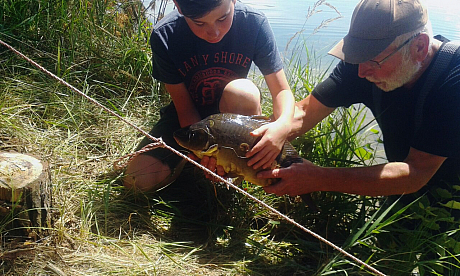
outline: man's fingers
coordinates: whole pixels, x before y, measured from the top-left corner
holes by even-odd
[[[272,170],[267,170],[258,172],[257,175],[258,178],[280,178],[280,169],[274,169]]]
[[[279,181],[278,183],[263,187],[264,191],[267,193],[271,193],[276,195],[281,196],[286,193],[283,192],[283,187]]]

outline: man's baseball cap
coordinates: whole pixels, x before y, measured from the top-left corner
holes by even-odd
[[[428,20],[428,14],[426,9],[419,0],[361,0],[354,10],[352,17],[348,34],[335,46],[328,53],[349,63],[356,64],[365,62],[375,57],[387,48],[394,40],[399,35],[413,31],[425,25]]]

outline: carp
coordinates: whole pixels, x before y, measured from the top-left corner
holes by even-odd
[[[270,123],[270,119],[264,116],[257,115],[249,116],[226,113],[218,113],[210,116],[188,127],[182,128],[174,132],[174,138],[179,145],[191,151],[200,159],[204,156],[216,157],[217,164],[222,166],[228,177],[233,178],[238,177],[259,186],[267,186],[275,183],[278,179],[259,179],[256,175],[262,168],[257,169],[247,166],[248,158],[244,156],[258,141],[261,138],[252,136],[251,137],[250,132],[265,124]],[[277,167],[287,167],[294,163],[301,163],[302,159],[292,145],[286,141],[280,153],[275,160],[271,167],[273,169]]]

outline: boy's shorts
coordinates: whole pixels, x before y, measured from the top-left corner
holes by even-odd
[[[154,137],[161,137],[164,142],[168,145],[179,151],[185,151],[185,149],[178,145],[173,136],[174,131],[181,129],[176,109],[172,101],[170,104],[160,109],[160,119],[155,125],[149,133]],[[168,149],[166,148],[157,148],[143,153],[154,157],[166,164],[172,171],[178,165],[182,158]],[[209,106],[206,111],[202,112],[198,110],[202,118],[212,114],[219,113],[218,108],[209,109]],[[136,149],[136,151],[153,142],[152,140],[145,136]]]

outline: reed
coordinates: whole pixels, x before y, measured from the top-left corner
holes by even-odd
[[[314,238],[275,216],[243,195],[201,178],[201,172],[191,166],[175,184],[153,195],[137,196],[127,193],[120,184],[120,176],[112,171],[112,161],[132,151],[143,137],[131,128],[48,77],[4,48],[0,48],[0,144],[0,150],[34,153],[51,164],[55,213],[55,222],[52,229],[37,237],[12,237],[6,226],[16,217],[9,216],[0,222],[1,249],[0,253],[1,275],[50,274],[83,275],[366,275],[365,271]],[[152,25],[144,15],[145,10],[138,1],[75,0],[67,1],[45,0],[4,0],[0,5],[0,38],[120,115],[148,131],[158,118],[158,109],[170,100],[160,84],[151,78],[150,51],[148,41]],[[422,275],[447,275],[459,267],[460,241],[457,237],[458,225],[441,208],[423,209],[423,197],[409,206],[389,205],[382,199],[335,193],[313,193],[313,198],[320,212],[307,208],[298,198],[270,196],[259,187],[243,182],[243,188],[263,201],[380,270],[393,275],[409,275],[414,269]],[[302,156],[320,165],[340,167],[370,165],[380,162],[378,153],[379,132],[372,121],[366,120],[364,107],[356,106],[351,109],[339,109],[315,128],[293,142]],[[327,73],[318,69],[321,62],[300,39],[288,46],[295,49],[286,62],[289,81],[297,99],[307,96],[318,82],[326,77]],[[416,230],[410,232],[403,228],[404,223],[415,220],[422,221]],[[165,1],[152,1],[159,11],[164,10]],[[263,109],[269,116],[270,102],[265,99]],[[441,225],[448,229],[431,234]]]

